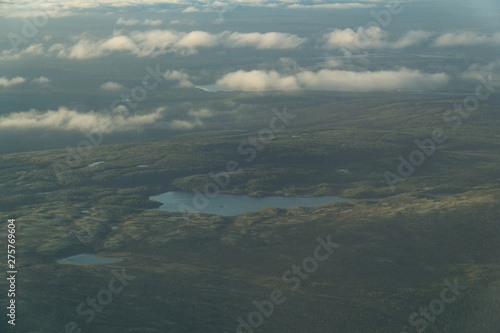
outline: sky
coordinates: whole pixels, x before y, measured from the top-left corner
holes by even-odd
[[[172,100],[174,95],[199,96],[208,85],[213,90],[261,93],[266,91],[299,92],[317,90],[337,92],[384,93],[399,91],[456,92],[472,92],[479,81],[499,82],[500,65],[500,6],[491,0],[433,1],[330,1],[252,0],[224,1],[144,0],[114,1],[110,0],[86,1],[16,1],[0,1],[0,131],[18,133],[35,130],[46,131],[83,131],[98,127],[105,133],[140,131],[150,128],[163,128],[169,130],[191,130],[202,127],[206,121],[222,112],[188,100]]]

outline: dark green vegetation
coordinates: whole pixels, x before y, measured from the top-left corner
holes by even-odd
[[[228,101],[253,106],[253,113],[243,112],[206,125],[209,131],[181,135],[149,142],[97,146],[78,166],[63,174],[63,180],[59,183],[51,164],[65,162],[66,150],[23,152],[0,156],[1,174],[2,245],[5,241],[6,218],[17,218],[18,273],[18,332],[63,332],[65,323],[75,320],[84,332],[235,332],[239,315],[245,319],[255,308],[251,302],[267,300],[275,287],[284,291],[287,299],[255,332],[417,332],[407,321],[410,315],[439,297],[446,279],[467,287],[424,332],[498,332],[500,303],[500,187],[499,99],[493,96],[455,130],[443,120],[443,113],[464,98],[444,100],[431,95],[424,102],[421,95],[377,94],[352,95],[311,92],[286,96],[270,93],[252,97],[248,94],[221,94]],[[267,209],[230,218],[193,213],[188,221],[171,218],[179,214],[147,210],[158,206],[147,197],[169,190],[200,190],[211,181],[207,173],[224,171],[229,160],[238,161],[244,171],[232,175],[224,192],[233,194],[303,196],[336,195],[358,199],[350,202],[333,203],[313,208]],[[397,184],[393,193],[382,175],[387,171],[397,173],[399,155],[406,157],[417,148],[413,140],[430,138],[435,128],[442,128],[449,138],[404,182]],[[122,269],[136,277],[89,325],[75,311],[78,305],[108,286],[112,269]],[[296,292],[280,279],[284,272],[313,254],[317,238],[329,236],[342,245],[305,280]],[[271,108],[284,108],[297,117],[271,140],[255,142],[262,147],[253,161],[246,161],[251,155],[238,153],[238,146],[260,132],[274,116]],[[57,263],[58,259],[85,252],[123,260],[119,264],[79,266]],[[433,193],[447,193],[455,195],[439,198],[428,197]],[[7,330],[5,320],[0,321],[1,331]],[[90,168],[89,164],[99,161],[105,162]],[[0,285],[6,291],[4,279]]]

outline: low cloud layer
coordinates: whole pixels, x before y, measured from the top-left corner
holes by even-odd
[[[216,10],[220,10],[225,7],[236,6],[232,3],[228,2],[201,0],[194,3],[187,0],[129,0],[125,1],[115,0],[81,0],[55,1],[49,2],[42,0],[19,1],[15,0],[5,0],[0,3],[0,16],[9,17],[20,17],[29,18],[42,15],[47,15],[53,18],[69,16],[98,10],[109,10],[109,8],[125,9],[127,8],[132,10],[139,7],[142,9],[146,6],[155,7],[162,5],[174,4],[180,12],[189,13],[197,11]],[[306,8],[337,9],[369,8],[374,6],[373,2],[380,2],[382,1],[370,0],[360,2],[344,3],[321,3],[321,1],[314,1],[319,3],[312,5],[310,1],[274,0],[237,0],[235,4],[246,6],[272,7],[283,6],[288,6],[288,8]]]
[[[370,4],[355,2],[351,3],[336,3],[322,4],[306,5],[298,4],[296,3],[288,6],[287,8],[298,9],[346,9],[367,8],[371,8],[377,6],[374,4]]]
[[[373,26],[368,28],[360,27],[355,30],[349,28],[343,29],[336,29],[328,34],[323,35],[324,47],[328,49],[337,49],[347,51],[351,51],[369,49],[390,48],[399,49],[418,45],[430,40],[434,33],[419,30],[407,32],[396,40],[389,40],[387,32],[386,32],[379,27]]]
[[[307,39],[298,37],[297,35],[276,32],[262,33],[244,33],[235,32],[231,33],[226,33],[224,44],[227,47],[252,47],[258,49],[295,49],[301,46]]]
[[[25,80],[24,78],[19,76],[14,78],[10,79],[4,76],[2,77],[0,77],[0,87],[7,88],[21,84],[27,81]]]
[[[149,114],[137,115],[109,115],[93,112],[83,113],[63,107],[59,107],[58,110],[49,110],[44,112],[33,109],[28,111],[12,113],[8,115],[0,117],[0,129],[28,130],[31,129],[48,129],[72,131],[73,130],[85,130],[90,131],[95,129],[99,129],[105,133],[121,131],[141,130],[143,126],[150,125],[160,120],[165,109],[160,108]]]
[[[462,74],[462,78],[472,80],[490,81],[489,80],[490,77],[497,81],[500,77],[500,60],[486,64],[473,64]]]
[[[139,25],[141,24],[141,21],[131,18],[133,19],[125,19],[121,17],[115,22],[119,25],[123,25],[130,26]],[[159,20],[145,19],[142,23],[144,25],[155,26],[160,25],[164,22],[161,20]]]
[[[33,79],[31,82],[35,84],[44,85],[48,84],[51,80],[48,78],[44,76],[40,76],[40,77]]]
[[[434,42],[434,46],[439,47],[448,47],[471,46],[500,46],[500,33],[490,34],[491,35],[478,32],[453,32],[451,33],[447,33],[437,38]]]
[[[377,91],[401,89],[426,89],[433,90],[441,87],[447,84],[449,80],[448,76],[444,73],[432,74],[425,73],[415,70],[403,69],[396,71],[359,72],[325,69],[316,72],[303,70],[292,75],[284,75],[274,71],[265,71],[261,70],[245,71],[241,70],[227,74],[216,82],[216,85],[244,91],[283,90],[311,89],[318,90],[349,91]]]
[[[119,91],[124,89],[125,87],[121,84],[114,82],[110,82],[112,81],[104,83],[100,87],[100,89],[106,91]]]
[[[189,75],[186,73],[181,71],[173,70],[169,70],[163,75],[164,79],[168,81],[177,81],[179,82],[178,86],[181,87],[187,88],[192,87],[194,87],[194,85],[189,79]]]
[[[163,128],[177,130],[189,130],[203,125],[203,119],[211,117],[214,115],[208,108],[198,109],[191,109],[185,113],[184,119],[169,119],[169,114],[167,108],[163,107],[157,108],[150,113],[140,114],[130,114],[127,112],[115,112],[112,114],[99,113],[92,111],[84,113],[64,107],[60,107],[56,110],[41,111],[33,109],[28,111],[16,112],[0,117],[0,130],[31,130],[35,129],[69,131],[88,131],[99,130],[104,133],[135,131],[141,131],[146,128]]]
[[[234,48],[249,47],[259,49],[292,49],[297,48],[307,40],[292,34],[275,32],[263,33],[243,33],[226,31],[218,34],[214,34],[203,31],[181,32],[170,30],[151,30],[147,31],[134,31],[126,35],[116,31],[112,36],[97,40],[84,36],[79,39],[77,43],[71,46],[59,43],[55,44],[48,48],[48,53],[62,58],[77,59],[81,60],[104,57],[116,52],[125,52],[140,57],[153,57],[171,52],[175,52],[188,55],[197,53],[199,48],[211,48],[219,46]]]

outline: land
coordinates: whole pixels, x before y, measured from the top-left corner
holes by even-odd
[[[238,316],[248,321],[248,315],[257,310],[253,302],[269,301],[272,290],[282,290],[286,298],[254,332],[414,332],[425,324],[427,332],[497,332],[500,324],[497,314],[500,309],[500,223],[500,169],[500,99],[495,94],[458,123],[444,120],[443,115],[466,97],[389,92],[358,94],[324,92],[280,93],[268,92],[257,95],[246,93],[217,93],[210,105],[249,105],[248,110],[207,121],[203,129],[190,133],[171,133],[138,141],[107,143],[107,137],[77,164],[58,177],[53,163],[64,165],[69,151],[62,149],[21,151],[0,155],[0,186],[3,235],[9,218],[16,218],[18,257],[17,332],[64,332],[67,322],[76,322],[83,332],[236,332]],[[229,161],[237,161],[241,171],[229,173],[230,182],[220,193],[260,196],[305,196],[336,195],[355,199],[311,208],[269,208],[232,217],[190,213],[188,221],[174,218],[178,213],[153,210],[160,205],[147,198],[166,191],[201,191],[214,180],[208,174],[225,172]],[[135,277],[89,324],[75,311],[78,306],[107,286],[113,271],[123,270]],[[320,238],[329,237],[340,246],[293,290],[282,278],[283,273],[312,255]],[[401,156],[407,160],[418,147],[414,140],[428,140],[437,128],[447,137],[408,178],[397,174]],[[410,326],[409,316],[441,297],[441,291],[456,279],[463,288],[439,315],[415,317],[421,324]],[[94,253],[100,256],[123,259],[119,263],[85,266],[62,264],[58,259],[81,253]],[[259,134],[284,107],[294,118],[280,130],[265,137]],[[404,179],[391,188],[384,175],[387,171]],[[255,155],[241,152],[240,146],[255,150]],[[2,320],[1,331],[12,329]],[[1,281],[0,288],[8,290],[6,281]]]

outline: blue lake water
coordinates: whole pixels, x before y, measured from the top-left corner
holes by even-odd
[[[61,260],[67,263],[78,264],[101,264],[114,263],[119,261],[122,259],[104,258],[98,258],[93,255],[89,254],[82,254],[70,257]]]
[[[317,206],[331,202],[346,201],[351,199],[333,196],[313,197],[252,197],[241,195],[237,195],[219,194],[207,200],[200,199],[201,196],[191,192],[179,192],[171,191],[159,195],[150,197],[151,200],[164,204],[157,209],[172,212],[186,211],[190,213],[206,213],[227,216],[234,216],[248,212],[257,211],[263,208],[268,207],[288,208],[297,206],[306,207]]]

